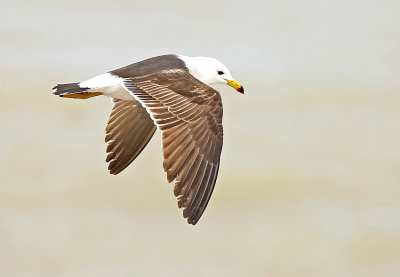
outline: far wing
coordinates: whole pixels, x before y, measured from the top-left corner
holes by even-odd
[[[113,98],[113,107],[109,117],[108,124],[106,128],[106,134],[105,141],[108,145],[106,150],[108,154],[106,160],[109,164],[108,168],[111,174],[115,175],[119,173],[129,165],[141,152],[151,139],[156,129],[155,125],[147,112],[137,100],[122,100]]]

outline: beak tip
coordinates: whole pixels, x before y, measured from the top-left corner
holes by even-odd
[[[228,80],[226,79],[227,84],[232,87],[237,91],[242,94],[244,94],[244,89],[242,85],[238,82],[235,80]]]

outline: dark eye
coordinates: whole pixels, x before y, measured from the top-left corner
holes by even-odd
[[[224,73],[224,72],[219,70],[219,71],[216,72],[220,75],[223,75]]]

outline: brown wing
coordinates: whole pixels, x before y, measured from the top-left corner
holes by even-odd
[[[105,140],[108,145],[106,150],[108,154],[106,160],[109,164],[108,168],[111,174],[116,175],[128,166],[141,152],[151,139],[156,129],[156,127],[149,115],[137,100],[122,100],[113,98],[113,107],[109,117],[108,124],[106,128],[106,135]]]
[[[125,79],[124,84],[127,89],[131,91],[147,110],[162,133],[162,140],[164,160],[163,164],[169,182],[176,180],[174,192],[178,199],[178,206],[184,208],[183,214],[190,224],[196,224],[203,213],[211,196],[217,177],[223,140],[222,117],[222,101],[218,92],[194,78],[186,70],[174,69],[139,77]]]

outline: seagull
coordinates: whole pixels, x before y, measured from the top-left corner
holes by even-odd
[[[226,66],[216,59],[208,57],[192,57],[170,54],[150,58],[97,76],[82,82],[54,85],[53,94],[65,98],[86,99],[96,96],[103,95],[111,98],[113,105],[106,128],[107,158],[109,172],[114,175],[119,173],[135,160],[148,143],[157,129],[161,132],[164,170],[170,183],[175,181],[174,193],[178,201],[178,207],[183,209],[183,215],[189,224],[196,225],[206,208],[214,188],[217,178],[223,141],[223,128],[222,123],[223,111],[220,93],[209,85],[226,84],[244,94],[243,86],[233,78]]]

